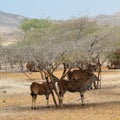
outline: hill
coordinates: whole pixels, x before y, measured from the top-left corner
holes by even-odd
[[[14,30],[16,28],[17,29],[20,24],[25,18],[25,17],[17,15],[7,13],[0,11],[0,31],[4,32],[8,32],[9,30],[13,28]]]
[[[120,25],[120,12],[118,12],[112,15],[109,15],[101,14],[95,17],[94,19],[100,23],[106,24],[119,25]]]
[[[2,42],[3,45],[7,45],[12,43],[16,41],[16,36],[17,32],[16,32],[18,29],[20,24],[25,18],[25,17],[17,15],[7,13],[0,11],[0,38]]]
[[[7,45],[12,43],[15,42],[16,42],[16,38],[17,34],[16,36],[17,32],[15,31],[17,31],[19,27],[21,22],[25,19],[27,18],[19,15],[11,14],[0,11],[0,38],[1,40],[3,45]],[[120,12],[118,12],[112,15],[109,15],[101,14],[97,16],[91,18],[94,20],[100,23],[101,24],[109,24],[116,25],[120,25]]]

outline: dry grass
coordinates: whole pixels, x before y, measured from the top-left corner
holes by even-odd
[[[120,120],[120,71],[116,71],[114,72],[103,72],[102,77],[102,89],[96,90],[91,90],[86,92],[85,95],[85,101],[86,105],[83,107],[80,106],[81,100],[80,102],[80,97],[79,93],[71,93],[67,92],[65,95],[64,100],[64,107],[62,108],[56,108],[53,103],[52,97],[50,95],[50,108],[46,108],[46,103],[45,96],[39,96],[37,100],[38,109],[34,110],[30,109],[31,107],[31,99],[29,87],[32,81],[30,81],[24,74],[20,73],[0,73],[0,120],[48,120],[78,120],[108,120]],[[33,79],[35,79],[33,81],[38,81],[40,78],[40,73],[34,73],[30,74],[27,74]],[[55,74],[59,77],[61,75],[61,71],[57,71]]]

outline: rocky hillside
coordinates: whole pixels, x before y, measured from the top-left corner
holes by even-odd
[[[2,27],[6,26],[4,27],[18,27],[21,22],[26,18],[18,15],[17,15],[6,13],[0,11],[0,28],[2,25]]]
[[[7,45],[12,43],[16,41],[16,32],[17,34],[16,30],[17,31],[20,24],[25,18],[25,17],[17,15],[7,13],[0,11],[0,38],[2,42],[3,45]]]
[[[107,15],[101,14],[95,17],[95,20],[101,23],[106,24],[120,25],[120,12],[118,12],[112,15]]]

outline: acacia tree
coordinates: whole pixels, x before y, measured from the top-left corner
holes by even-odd
[[[37,26],[36,21],[28,21],[29,24],[27,24],[28,27],[25,27],[24,32],[25,30],[25,38],[23,43],[24,48],[26,51],[24,53],[27,59],[35,61],[35,62],[43,67],[46,66],[51,65],[54,63],[59,64],[63,63],[72,64],[77,64],[82,62],[91,63],[93,58],[97,58],[103,55],[104,52],[110,44],[105,44],[111,41],[111,40],[109,32],[110,27],[108,26],[98,26],[96,22],[92,21],[85,17],[82,18],[65,21],[64,21],[56,23],[47,22],[45,26],[46,27],[40,27],[40,25],[38,24]],[[27,23],[23,24],[23,27],[27,25],[25,24]],[[40,21],[38,20],[37,19],[37,24]],[[33,22],[32,23],[32,24],[29,23]]]

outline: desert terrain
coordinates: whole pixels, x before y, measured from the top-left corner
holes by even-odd
[[[120,70],[115,70],[113,71],[106,71],[102,72],[102,87],[101,89],[93,90],[86,91],[85,96],[85,106],[82,107],[80,104],[81,102],[79,93],[73,93],[67,92],[64,97],[64,105],[62,108],[58,107],[58,108],[55,107],[51,96],[50,97],[50,108],[46,108],[46,103],[45,96],[38,96],[37,101],[37,109],[33,110],[32,108],[31,110],[31,99],[29,85],[34,81],[40,81],[40,73],[38,72],[31,74],[27,73],[28,76],[34,80],[30,80],[22,73],[17,72],[19,73],[11,72],[13,73],[7,72],[1,72],[0,75],[0,120],[69,120],[120,120]],[[55,74],[59,77],[61,73],[61,71],[56,71]]]

